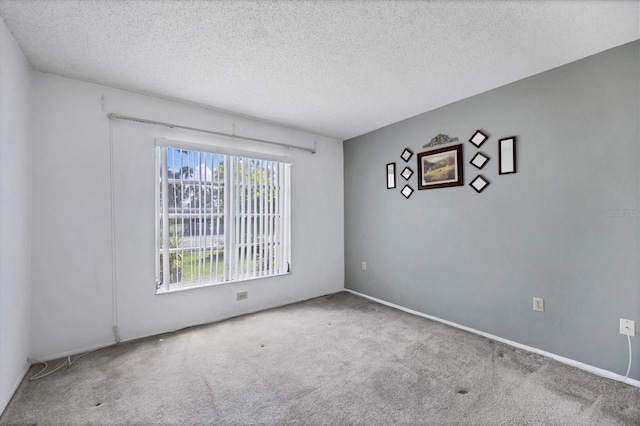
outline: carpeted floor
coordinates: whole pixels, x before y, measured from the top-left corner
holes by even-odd
[[[616,382],[435,322],[414,316],[344,292],[246,316],[118,345],[89,354],[71,366],[38,381],[24,380],[0,420],[1,425],[16,424],[217,424],[221,425],[254,424],[466,424],[481,425],[562,424],[575,425],[640,424],[640,389]],[[32,367],[27,379],[39,368]]]

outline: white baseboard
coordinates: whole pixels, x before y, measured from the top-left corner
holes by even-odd
[[[30,361],[35,362],[47,362],[69,356],[72,356],[88,352],[93,351],[111,346],[115,344],[115,342],[109,342],[96,345],[78,348],[54,354],[37,357],[29,357]]]
[[[0,414],[1,416],[8,405],[28,371],[31,365],[28,362],[21,373],[18,377],[11,389],[8,398],[4,401],[0,401]]]
[[[177,332],[188,328],[204,326],[236,318],[261,312],[302,302],[316,298],[339,293],[345,290],[341,288],[331,292],[308,296],[303,296],[303,298],[288,302],[272,304],[261,307],[255,307],[248,310],[230,316],[226,316],[209,320],[205,322],[187,325],[177,328],[165,331],[155,331],[145,334],[138,335],[121,339],[119,343],[123,343],[160,335]],[[105,346],[110,346],[117,343],[114,342]]]
[[[235,318],[285,306],[310,300],[315,298],[338,293],[344,291],[343,287],[326,293],[304,296],[299,299],[283,303],[277,303],[255,308],[229,316],[225,316],[220,318],[216,318],[200,323],[190,324],[166,330],[158,330],[143,334],[140,334],[122,338],[119,343],[129,342],[155,336],[176,332],[187,328],[203,326]],[[43,362],[47,362],[69,356],[73,356],[115,345],[117,341],[112,341],[95,345],[82,347],[47,355],[42,355],[38,357],[30,357],[30,361]]]
[[[624,381],[624,376],[613,372],[596,367],[574,360],[506,339],[465,326],[446,320],[410,309],[345,288],[344,290],[350,293],[376,302],[408,313],[426,318],[435,321],[491,339],[505,344],[550,358],[560,362],[589,372],[600,376],[622,382],[640,388],[640,380],[628,378]]]

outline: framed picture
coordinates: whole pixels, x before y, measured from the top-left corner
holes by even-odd
[[[488,136],[478,129],[474,134],[469,140],[472,144],[474,144],[478,149],[488,138]]]
[[[462,144],[452,146],[428,151],[418,154],[418,189],[420,190],[459,186],[463,186],[463,168],[462,163],[463,159],[462,150]]]
[[[407,163],[412,156],[413,154],[413,152],[407,148],[405,148],[401,155],[401,158]]]
[[[511,137],[502,139],[499,140],[499,175],[516,173],[516,136]]]
[[[411,196],[414,191],[409,185],[405,185],[401,191],[402,195],[407,199]]]
[[[489,185],[489,181],[486,180],[483,176],[479,175],[470,183],[471,187],[475,189],[478,193],[480,193]]]
[[[478,152],[473,158],[470,162],[470,164],[474,165],[477,169],[482,169],[486,163],[489,159],[490,158],[480,152]]]
[[[396,188],[395,169],[395,163],[388,163],[386,166],[386,173],[387,189],[389,189]]]
[[[413,175],[414,171],[410,168],[409,167],[405,167],[401,174],[401,175],[405,180],[409,180],[412,175]]]

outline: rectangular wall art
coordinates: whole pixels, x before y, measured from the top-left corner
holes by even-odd
[[[418,189],[420,190],[459,186],[463,186],[463,167],[462,144],[452,146],[424,152],[418,154]]]
[[[507,174],[516,173],[516,136],[511,137],[502,139],[499,140],[499,175]]]
[[[386,175],[387,189],[389,189],[396,188],[395,175],[395,163],[388,163],[386,166]]]

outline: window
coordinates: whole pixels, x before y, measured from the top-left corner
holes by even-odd
[[[255,158],[250,154],[241,154],[207,151],[200,146],[195,147],[173,141],[159,140],[157,149],[156,232],[156,286],[159,293],[290,273],[290,164],[279,159]]]

